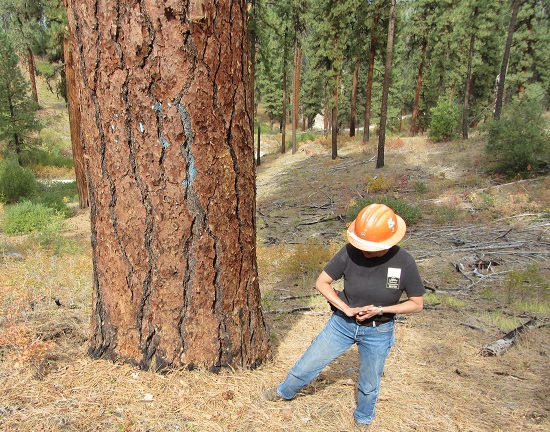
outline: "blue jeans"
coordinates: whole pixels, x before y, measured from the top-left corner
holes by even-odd
[[[348,350],[353,344],[357,344],[360,356],[360,363],[357,399],[357,406],[354,412],[354,416],[358,422],[369,424],[375,417],[375,407],[379,394],[380,382],[384,367],[385,361],[394,342],[394,321],[382,324],[375,327],[361,326],[357,324],[354,318],[349,318],[339,311],[332,315],[325,327],[302,356],[289,371],[286,378],[277,388],[278,394],[285,399],[293,399],[300,390],[318,376],[328,364]]]

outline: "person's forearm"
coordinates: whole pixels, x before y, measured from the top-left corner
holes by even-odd
[[[348,316],[353,316],[352,310],[345,302],[341,300],[335,292],[333,287],[329,283],[317,281],[316,286],[317,289],[327,300],[330,303],[335,307],[343,312]]]
[[[420,298],[410,299],[406,300],[405,302],[394,305],[388,306],[383,306],[382,309],[383,313],[400,314],[406,314],[419,312],[423,310],[423,304],[421,296]]]

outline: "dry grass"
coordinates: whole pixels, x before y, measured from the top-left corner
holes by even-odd
[[[543,286],[549,275],[547,245],[550,240],[547,220],[539,216],[549,208],[550,190],[548,178],[496,186],[471,162],[479,156],[479,141],[432,145],[419,137],[395,139],[396,145],[387,149],[385,168],[374,170],[374,146],[347,139],[339,150],[340,158],[332,161],[324,143],[304,143],[295,155],[266,154],[258,171],[258,263],[265,310],[290,310],[301,305],[312,309],[302,313],[266,313],[274,352],[274,359],[254,371],[226,370],[216,375],[203,371],[176,370],[162,375],[121,364],[91,360],[86,353],[90,311],[91,279],[88,215],[82,213],[69,221],[66,235],[83,245],[77,253],[59,256],[15,238],[0,238],[3,253],[0,259],[0,431],[351,431],[358,361],[355,348],[330,365],[296,400],[286,403],[268,403],[259,398],[261,391],[277,384],[323,326],[329,315],[327,303],[315,293],[313,267],[344,240],[342,233],[347,221],[340,218],[351,201],[365,195],[365,178],[383,174],[386,179],[408,179],[404,182],[394,182],[394,195],[421,206],[426,213],[422,224],[410,230],[404,244],[418,259],[426,284],[438,290],[423,313],[408,317],[397,324],[396,344],[388,359],[373,431],[545,431],[550,429],[550,375],[548,367],[550,332],[548,326],[526,332],[508,352],[498,357],[481,357],[480,349],[505,334],[491,313],[523,323],[533,316],[548,320],[548,309],[522,311],[498,297],[507,286],[506,275],[488,275],[466,290],[478,258],[489,258],[499,263],[498,271],[524,271],[536,260],[538,283]],[[505,242],[529,239],[529,246],[519,246],[511,253],[483,253],[483,247],[509,229]],[[445,203],[463,209],[459,219],[435,225],[435,212]],[[420,195],[410,186],[416,181],[425,184],[428,190]],[[451,264],[463,263],[463,275]],[[542,286],[540,302],[549,302]],[[23,257],[6,255],[16,249]]]

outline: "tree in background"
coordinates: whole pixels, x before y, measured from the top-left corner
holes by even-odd
[[[375,4],[374,8],[372,21],[368,27],[370,30],[370,39],[368,63],[368,72],[366,88],[364,124],[363,142],[366,143],[370,140],[370,131],[372,100],[372,92],[375,60],[377,49],[377,43],[378,39],[377,34],[379,31],[379,6]]]
[[[0,63],[4,71],[0,74],[0,143],[4,143],[3,152],[8,158],[11,154],[16,157],[21,166],[23,162],[23,152],[31,141],[33,135],[41,128],[34,114],[38,107],[36,103],[29,95],[29,86],[23,77],[18,65],[18,58],[7,34],[0,30]]]
[[[540,85],[544,93],[544,99],[547,104],[550,100],[550,68],[547,63],[550,56],[550,3],[537,1],[526,1],[521,4],[519,9],[511,47],[506,79],[504,100],[509,103],[515,96],[523,94],[529,86]]]
[[[494,119],[498,120],[501,112],[504,94],[506,73],[512,42],[513,35],[515,30],[516,20],[521,4],[524,0],[513,0],[508,32],[501,65],[500,71],[497,82],[497,93],[494,114]]]
[[[384,166],[384,158],[385,138],[387,114],[387,107],[391,73],[393,49],[393,42],[395,29],[396,9],[396,0],[391,0],[390,14],[388,28],[388,32],[385,67],[382,95],[382,99],[380,119],[380,126],[378,146],[376,168],[380,168]]]
[[[105,2],[68,0],[68,19],[77,44],[77,82],[82,118],[82,132],[90,189],[93,259],[92,334],[89,351],[92,357],[128,361],[148,370],[174,366],[200,366],[215,370],[224,367],[256,367],[270,356],[269,336],[262,316],[255,250],[255,170],[253,150],[246,1],[219,2],[201,1],[162,3]],[[102,14],[95,13],[101,5]]]
[[[13,0],[0,0],[0,17],[5,30],[9,35],[15,49],[21,56],[27,60],[28,72],[33,98],[38,104],[38,94],[36,86],[36,76],[35,53],[43,42],[44,38],[44,28],[42,21],[44,15],[43,4],[39,1]]]

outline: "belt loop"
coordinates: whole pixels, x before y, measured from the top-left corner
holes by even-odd
[[[376,321],[374,320],[372,321],[373,327],[374,329],[377,325]]]

